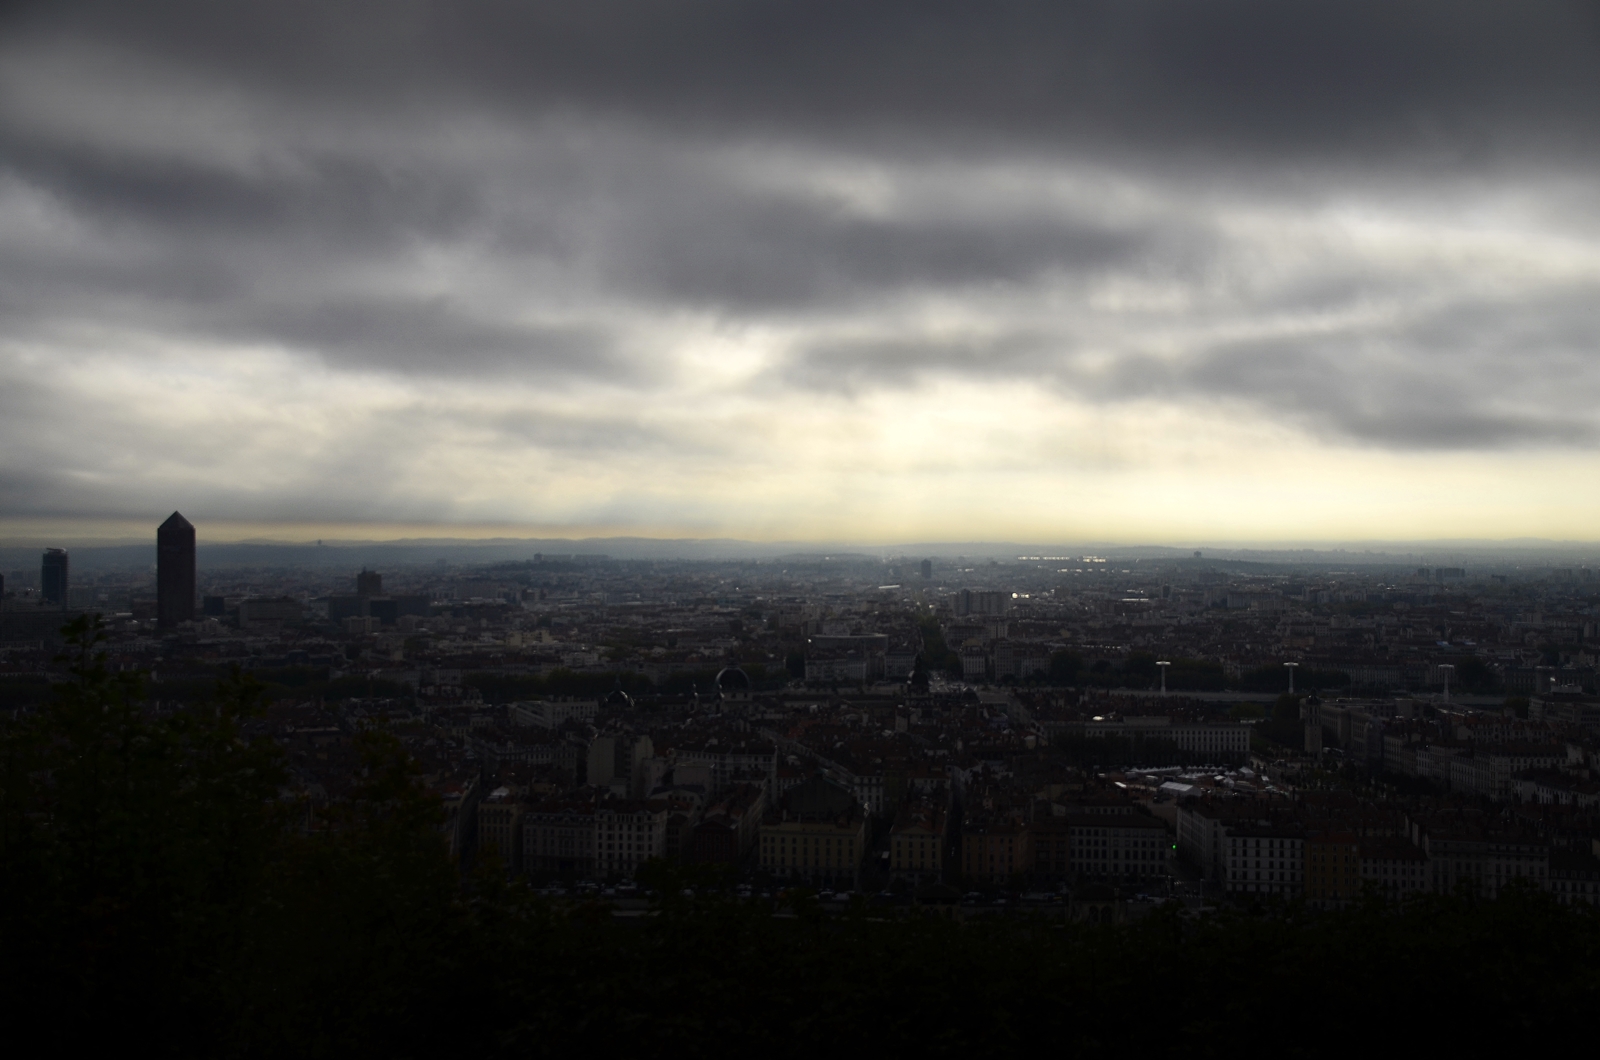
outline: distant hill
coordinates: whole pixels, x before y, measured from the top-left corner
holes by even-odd
[[[198,558],[201,568],[359,566],[473,565],[553,559],[689,561],[754,560],[805,563],[854,563],[931,558],[939,565],[1060,561],[1064,565],[1079,563],[1083,556],[1096,556],[1112,564],[1195,566],[1238,572],[1302,569],[1401,569],[1420,566],[1460,566],[1472,569],[1600,566],[1600,544],[1523,539],[1505,542],[1390,542],[1344,547],[1186,547],[1105,543],[1044,545],[1014,542],[921,542],[885,545],[843,543],[832,547],[811,542],[758,542],[730,539],[619,537],[578,539],[514,538],[478,539],[456,538],[306,542],[251,541],[206,544],[202,524]],[[139,570],[154,566],[154,530],[148,543],[67,544],[75,571]],[[39,562],[40,547],[0,546],[0,572],[35,570]]]

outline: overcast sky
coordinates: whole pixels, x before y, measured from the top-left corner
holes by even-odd
[[[1299,541],[1465,537],[1600,538],[1600,7],[1592,3],[1198,2],[1187,3],[691,2],[54,3],[0,15],[0,538],[63,528],[151,526],[177,507],[208,535],[629,534],[830,540]]]

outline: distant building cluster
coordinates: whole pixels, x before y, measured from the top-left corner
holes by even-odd
[[[1600,902],[1600,697],[1595,696],[1600,586],[1585,567],[1480,572],[1454,566],[1335,572],[1191,558],[1131,562],[1093,555],[976,562],[959,557],[796,556],[764,562],[641,562],[568,554],[477,566],[414,562],[370,567],[315,560],[207,567],[190,521],[175,512],[156,529],[154,562],[116,567],[53,547],[0,583],[0,689],[22,710],[49,694],[62,622],[89,612],[101,619],[113,668],[151,671],[150,710],[202,699],[233,666],[263,682],[270,705],[251,725],[284,748],[309,829],[349,794],[358,772],[352,737],[376,725],[399,736],[447,810],[442,840],[462,865],[487,863],[542,884],[623,888],[657,862],[724,866],[754,888],[803,887],[962,907],[1024,901],[1087,920],[1138,916],[1141,896],[1205,903],[1295,900],[1336,907],[1372,888],[1392,897],[1469,888],[1491,897],[1518,880],[1579,902]]]

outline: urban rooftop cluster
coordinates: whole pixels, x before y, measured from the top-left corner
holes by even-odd
[[[461,868],[491,866],[557,894],[599,892],[626,906],[663,864],[715,866],[745,895],[771,897],[795,886],[892,905],[993,912],[1023,905],[1087,920],[1136,918],[1170,899],[1199,914],[1221,902],[1300,900],[1331,909],[1375,889],[1391,897],[1468,890],[1491,897],[1518,880],[1571,902],[1600,903],[1600,717],[1595,650],[1600,587],[1587,569],[1350,568],[1346,570],[1213,560],[1043,556],[991,559],[798,555],[758,561],[642,561],[544,553],[496,564],[409,563],[383,572],[322,565],[199,568],[194,527],[177,512],[158,528],[155,572],[105,569],[73,579],[67,550],[45,550],[37,573],[13,570],[0,588],[0,685],[12,715],[37,709],[60,676],[60,629],[83,614],[98,622],[111,668],[149,673],[147,710],[160,713],[202,699],[235,668],[261,684],[267,706],[249,725],[283,747],[308,829],[327,828],[361,772],[354,737],[376,727],[398,738],[445,809],[442,841]]]

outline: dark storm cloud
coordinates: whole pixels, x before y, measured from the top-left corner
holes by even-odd
[[[1291,420],[1330,438],[1395,449],[1492,449],[1529,446],[1590,447],[1600,440],[1594,417],[1594,397],[1600,393],[1600,311],[1595,284],[1527,299],[1515,305],[1486,300],[1456,301],[1400,319],[1363,320],[1276,337],[1193,341],[1181,356],[1155,356],[1133,347],[1106,358],[1096,346],[1105,338],[1083,319],[1046,330],[1011,329],[959,339],[917,338],[826,340],[802,349],[781,369],[783,382],[822,392],[857,394],[887,387],[911,390],[937,378],[1032,383],[1096,403],[1154,400],[1179,404],[1210,400],[1241,403],[1270,418]],[[1349,292],[1342,291],[1319,305],[1347,305]]]
[[[593,329],[520,327],[476,320],[441,299],[376,299],[284,308],[258,307],[255,333],[319,351],[331,364],[415,371],[444,368],[468,369],[525,367],[556,375],[578,372],[615,371],[624,366],[613,356],[606,338]]]
[[[470,182],[448,172],[418,175],[368,160],[326,154],[306,160],[293,173],[246,174],[187,159],[157,159],[14,138],[4,153],[14,180],[40,189],[95,233],[91,248],[25,247],[0,250],[0,314],[17,334],[79,315],[89,304],[98,315],[129,325],[177,329],[212,339],[274,343],[312,351],[331,364],[402,371],[471,371],[534,367],[552,374],[614,371],[620,367],[607,337],[592,327],[531,325],[475,311],[448,297],[340,292],[342,274],[403,255],[410,243],[458,237],[483,219]]]
[[[469,187],[461,182],[394,171],[375,161],[329,151],[319,155],[300,152],[294,175],[230,171],[190,159],[149,157],[127,150],[114,151],[94,145],[49,143],[13,133],[0,143],[8,170],[20,179],[47,188],[66,205],[86,218],[145,225],[163,232],[193,238],[224,238],[273,230],[286,234],[315,229],[326,238],[374,243],[372,250],[412,234],[450,236],[476,215]]]
[[[1397,449],[1491,449],[1526,445],[1588,446],[1597,439],[1587,409],[1547,403],[1559,387],[1541,379],[1536,387],[1518,386],[1514,367],[1499,360],[1475,365],[1441,357],[1429,362],[1377,342],[1378,349],[1364,349],[1361,338],[1345,336],[1333,341],[1261,341],[1218,347],[1175,372],[1135,360],[1121,367],[1127,390],[1161,391],[1175,399],[1205,396],[1248,400],[1271,415],[1298,420],[1321,433]],[[1596,385],[1593,377],[1583,380],[1586,390]]]
[[[398,0],[222,5],[194,1],[163,4],[38,5],[16,19],[19,31],[83,35],[130,43],[173,61],[312,98],[331,93],[403,108],[441,93],[514,108],[597,108],[690,121],[802,127],[829,136],[843,126],[941,137],[957,132],[1018,137],[1029,145],[1087,134],[1167,149],[1175,143],[1252,148],[1413,149],[1478,150],[1483,136],[1506,125],[1593,133],[1597,119],[1595,65],[1600,24],[1593,3],[1355,0],[1334,3],[1222,0],[958,3],[953,0],[792,0],[788,2],[628,0],[518,3]]]
[[[444,296],[382,297],[303,290],[292,300],[278,299],[237,261],[195,253],[153,262],[154,267],[130,270],[126,265],[109,262],[86,266],[47,258],[0,253],[0,316],[13,338],[49,336],[50,330],[82,322],[86,299],[92,299],[97,322],[139,329],[160,329],[196,340],[278,345],[311,352],[332,366],[419,374],[536,371],[549,381],[566,376],[617,373],[648,375],[617,352],[612,337],[593,325],[539,325],[483,315]]]
[[[544,453],[716,453],[681,425],[641,424],[631,410],[680,401],[673,387],[706,368],[684,349],[752,335],[769,344],[738,397],[850,398],[935,381],[1030,383],[1080,403],[1203,402],[1294,425],[1321,438],[1399,450],[1594,446],[1600,394],[1600,268],[1583,260],[1600,222],[1593,197],[1519,221],[1543,241],[1439,250],[1435,234],[1463,222],[1429,200],[1544,202],[1544,187],[1589,178],[1600,133],[1600,3],[1232,1],[959,4],[942,0],[419,2],[220,4],[195,2],[10,5],[0,28],[0,389],[31,396],[0,428],[0,499],[60,510],[72,487],[40,485],[19,463],[48,450],[19,435],[43,431],[59,446],[138,448],[38,379],[40,363],[179,348],[226,371],[241,348],[274,349],[334,371],[379,371],[420,388],[613,389],[637,403],[483,414],[485,435]],[[255,498],[233,488],[235,510],[270,512],[277,498],[333,519],[363,474],[360,454],[304,463],[302,477]],[[1342,196],[1416,225],[1401,236],[1343,236],[1358,223],[1317,213]],[[350,444],[413,453],[428,430],[465,429],[449,413],[418,428],[353,437]],[[367,486],[363,504],[398,513],[403,502]]]
[[[75,490],[62,477],[49,435],[51,417],[65,411],[58,406],[55,395],[39,381],[22,374],[7,373],[4,386],[0,386],[0,421],[3,425],[4,459],[0,461],[0,510],[18,514],[31,514],[61,510],[71,505]]]
[[[883,219],[854,217],[814,204],[753,199],[731,191],[714,203],[703,202],[693,224],[683,224],[684,213],[670,210],[629,242],[632,253],[615,258],[618,280],[644,297],[724,306],[743,312],[825,305],[843,308],[905,289],[958,288],[971,284],[1022,283],[1045,271],[1083,272],[1123,264],[1141,250],[1145,233],[1114,230],[1108,226],[1043,217],[990,220],[947,218]]]

